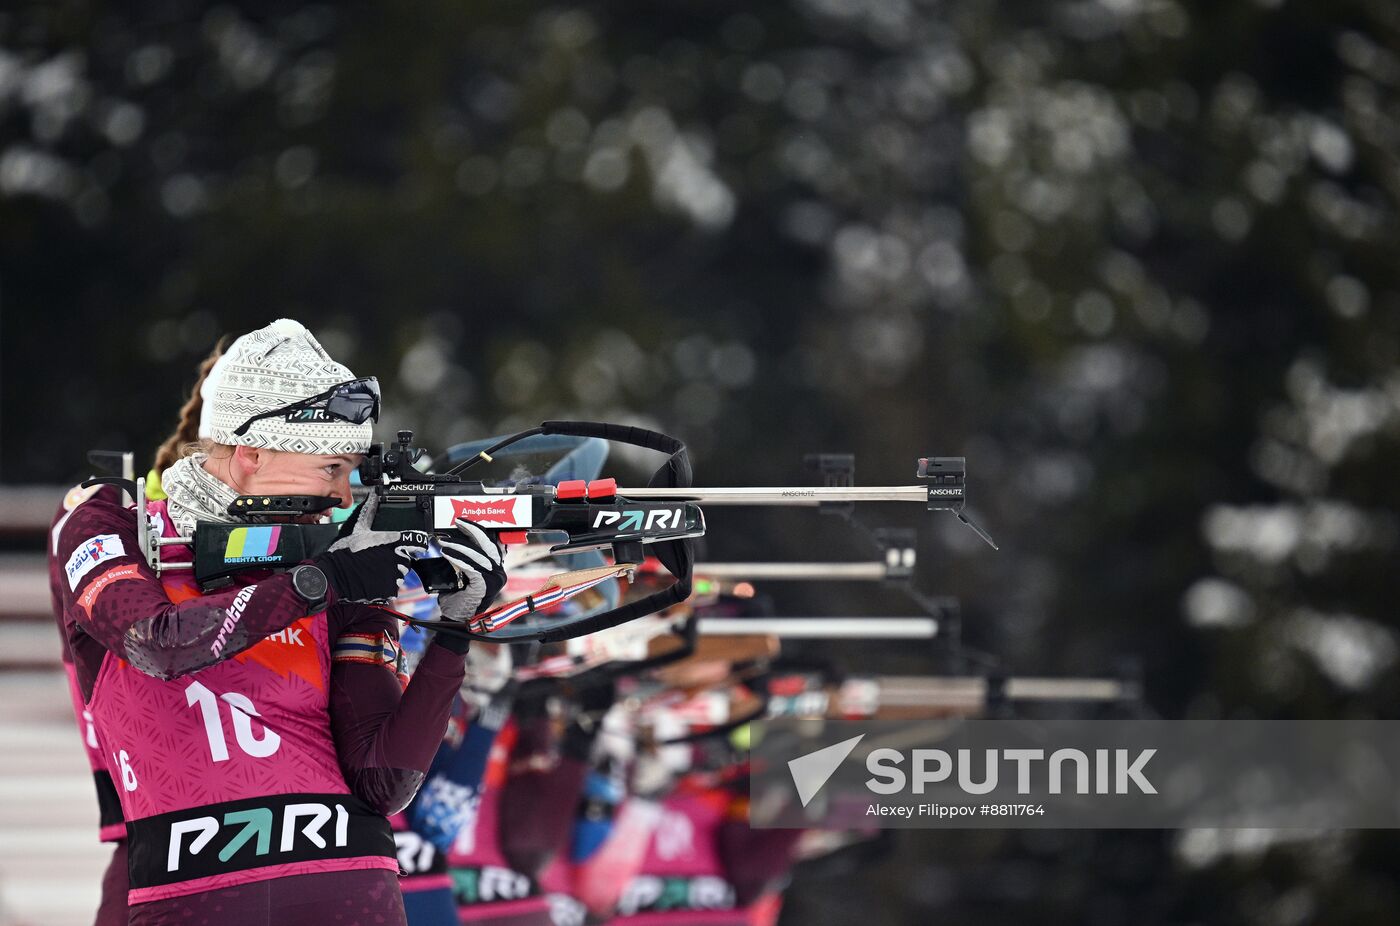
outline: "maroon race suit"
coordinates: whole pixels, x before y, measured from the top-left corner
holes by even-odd
[[[380,608],[332,599],[312,614],[286,574],[242,572],[231,586],[204,594],[183,571],[155,575],[138,551],[135,517],[147,517],[157,535],[175,536],[161,502],[138,513],[97,496],[73,510],[60,532],[57,550],[66,633],[79,689],[118,788],[128,825],[131,923],[288,924],[330,922],[392,924],[404,922],[392,836],[385,816],[405,806],[420,785],[445,728],[453,697],[464,677],[464,656],[435,643],[429,646],[406,690],[396,673],[397,617]],[[189,561],[188,546],[163,546],[162,559]]]

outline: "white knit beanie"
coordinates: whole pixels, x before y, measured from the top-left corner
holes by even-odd
[[[217,359],[202,383],[200,391],[202,403],[198,434],[199,439],[212,439],[212,414],[215,391],[225,365],[230,353],[226,350]]]
[[[199,434],[221,444],[248,446],[313,454],[365,453],[372,440],[373,423],[354,424],[344,421],[286,421],[282,415],[255,420],[241,437],[232,432],[254,415],[277,409],[328,390],[331,386],[356,378],[348,368],[332,359],[309,331],[297,321],[280,318],[265,327],[239,337],[217,361],[201,388],[203,403]]]

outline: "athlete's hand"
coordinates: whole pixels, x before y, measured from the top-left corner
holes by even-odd
[[[315,558],[313,562],[325,573],[330,585],[340,598],[355,601],[385,601],[399,594],[403,577],[412,566],[415,555],[426,551],[429,535],[422,531],[376,531],[371,528],[379,502],[379,496],[372,492],[347,523],[348,531],[332,544],[328,551]]]
[[[439,595],[438,602],[443,619],[466,623],[492,603],[506,583],[506,574],[503,564],[503,549],[476,525],[459,518],[455,523],[464,536],[461,543],[438,539],[443,555],[452,563],[464,585],[460,590]]]

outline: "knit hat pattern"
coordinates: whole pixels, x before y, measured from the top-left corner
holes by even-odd
[[[232,432],[254,415],[283,407],[318,394],[335,385],[356,378],[348,368],[332,359],[310,332],[296,320],[278,319],[265,327],[239,337],[221,357],[207,378],[201,427],[217,443],[321,455],[364,453],[371,443],[373,427],[369,421],[358,425],[343,421],[286,421],[282,414],[258,420],[240,437]]]

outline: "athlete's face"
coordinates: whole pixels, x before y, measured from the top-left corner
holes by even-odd
[[[243,465],[234,467],[241,483],[234,488],[247,495],[308,495],[331,496],[340,499],[338,507],[347,508],[352,505],[350,475],[363,458],[361,454],[320,455],[241,447],[235,452]],[[310,516],[309,520],[315,521],[317,516]]]

